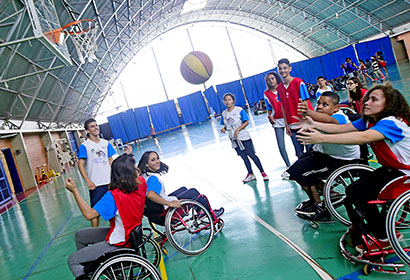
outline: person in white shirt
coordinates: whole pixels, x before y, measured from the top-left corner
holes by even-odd
[[[91,207],[93,207],[108,190],[108,185],[110,182],[111,165],[116,152],[112,145],[106,139],[101,139],[99,135],[100,133],[99,127],[95,119],[92,118],[85,121],[84,126],[87,133],[87,140],[82,143],[79,150],[79,157],[78,168],[82,176],[85,180],[89,189]],[[91,219],[91,227],[99,227],[99,217]],[[131,146],[126,146],[124,150],[127,154],[132,152]]]
[[[319,76],[318,78],[317,76],[317,83],[319,87],[318,88],[316,92],[316,99],[320,99],[319,98],[323,92],[327,92],[328,91],[332,92],[334,91],[332,87],[329,85],[328,85],[327,81],[323,76]]]

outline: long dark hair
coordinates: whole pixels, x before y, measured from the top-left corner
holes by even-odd
[[[111,175],[110,190],[118,189],[125,193],[130,193],[134,191],[138,190],[138,184],[141,182],[138,180],[139,172],[136,167],[136,162],[132,154],[123,154],[114,160],[111,166]]]
[[[392,116],[403,119],[407,122],[409,127],[410,117],[410,108],[408,104],[403,96],[398,90],[393,88],[391,83],[388,82],[383,85],[377,85],[371,88],[366,94],[363,99],[363,106],[369,99],[371,93],[376,90],[382,90],[385,98],[385,105],[383,110],[375,117],[377,122],[385,117]],[[365,120],[369,119],[369,117],[363,115],[363,119]]]
[[[351,77],[347,80],[349,81],[349,80],[353,82],[358,85],[354,91],[350,91],[349,89],[349,95],[352,100],[356,101],[360,101],[361,99],[361,89],[363,88],[362,84],[358,78],[356,77]]]
[[[267,79],[269,75],[273,75],[275,77],[277,85],[278,85],[282,82],[282,78],[281,77],[278,73],[274,72],[268,72],[265,77],[265,81],[267,89],[268,91],[270,88],[270,87],[267,82]]]
[[[155,173],[161,173],[159,174],[167,173],[169,168],[168,165],[167,165],[161,161],[159,170],[155,171],[152,170],[148,168],[148,163],[149,157],[151,153],[154,153],[159,157],[158,153],[154,151],[148,151],[144,152],[139,161],[138,166],[142,173],[146,173],[150,172]]]

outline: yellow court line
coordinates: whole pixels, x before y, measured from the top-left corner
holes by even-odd
[[[164,256],[162,254],[162,250],[160,249],[161,256],[161,260],[159,266],[160,273],[163,280],[168,280],[166,271],[164,261]],[[153,235],[154,233],[154,237],[157,237],[158,235],[154,230]]]

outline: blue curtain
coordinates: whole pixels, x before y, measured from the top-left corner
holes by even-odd
[[[210,112],[212,115],[212,110],[215,114],[221,114],[222,112],[221,105],[217,94],[213,86],[210,87],[203,92],[208,102],[209,109],[211,112]]]
[[[210,116],[207,110],[205,102],[200,91],[197,92],[183,97],[178,98],[178,103],[181,110],[183,122],[185,124],[191,123],[194,124],[204,121]]]
[[[177,99],[182,115],[182,119],[184,124],[192,123],[194,124],[198,123],[195,112],[194,113],[195,109],[193,105],[190,101],[189,94],[188,96],[184,96]]]
[[[223,95],[229,92],[234,94],[236,99],[236,106],[243,107],[245,106],[245,100],[241,84],[239,80],[219,85],[216,86],[219,98],[224,109],[225,107],[222,101]]]
[[[157,134],[167,130],[174,128],[180,125],[178,114],[173,100],[160,103],[149,106],[149,109],[153,125]]]
[[[340,68],[341,64],[345,63],[345,58],[346,58],[350,57],[355,64],[358,65],[358,63],[355,52],[353,46],[349,46],[340,50],[329,53],[320,57],[322,63],[323,69],[327,79],[332,79],[344,75],[344,71]]]
[[[121,139],[123,143],[125,143],[129,142],[126,131],[123,124],[121,117],[121,113],[120,113],[107,117],[108,121],[109,124],[115,140],[116,139],[120,138]]]
[[[256,103],[260,99],[259,97],[257,88],[255,82],[254,76],[253,76],[246,78],[242,79],[242,83],[244,87],[245,92],[249,103],[251,107],[254,103]]]
[[[114,137],[111,130],[109,123],[104,123],[99,125],[100,131],[100,132],[103,136],[104,139],[109,140]]]
[[[130,109],[126,111],[121,113],[121,118],[124,125],[124,128],[126,132],[128,140],[131,141],[135,140],[140,138],[138,129],[137,122],[133,109]]]
[[[135,108],[134,107],[134,112],[135,118],[137,121],[138,132],[139,138],[143,138],[148,136],[151,134],[151,130],[150,125],[151,125],[148,111],[146,106],[143,107]]]
[[[292,63],[292,70],[291,74],[292,76],[302,78],[305,82],[306,83],[308,82],[312,84],[316,84],[317,77],[320,76],[325,76],[325,71],[323,68],[322,61],[320,57],[310,59],[294,63]]]
[[[200,122],[207,120],[210,116],[208,110],[206,106],[205,101],[201,92],[200,91],[192,94],[191,93],[190,100],[193,105],[194,103],[195,108],[195,112],[198,120]]]
[[[395,63],[395,59],[390,39],[387,35],[387,37],[382,38],[367,42],[359,43],[355,45],[359,58],[365,61],[365,59],[369,59],[370,61],[370,57],[375,55],[377,51],[381,51],[383,54],[383,56],[388,65],[393,64]]]

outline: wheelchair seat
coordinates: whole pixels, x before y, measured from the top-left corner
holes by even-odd
[[[394,200],[400,196],[400,195],[409,190],[410,190],[410,177],[406,175],[399,177],[391,181],[387,184],[383,188],[379,194],[378,197],[379,200],[390,201]]]

